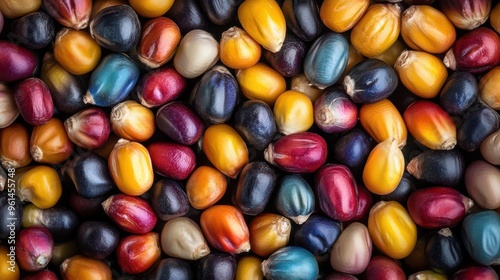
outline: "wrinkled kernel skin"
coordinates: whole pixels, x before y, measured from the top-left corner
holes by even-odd
[[[47,85],[43,81],[38,78],[28,78],[19,83],[14,93],[14,97],[21,114],[25,121],[34,126],[44,124],[51,119],[55,111],[54,105],[50,91]]]

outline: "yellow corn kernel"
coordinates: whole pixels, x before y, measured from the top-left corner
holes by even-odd
[[[398,38],[400,31],[400,16],[401,12],[399,6],[392,4],[375,4],[370,6],[359,22],[354,27],[351,32],[350,38],[353,45],[359,52],[365,56],[370,57],[378,55],[390,48]]]
[[[115,105],[112,110],[110,118],[112,131],[119,137],[132,141],[143,142],[151,138],[155,131],[156,126],[154,113],[148,108],[132,100],[128,100]]]
[[[428,5],[412,5],[403,12],[401,22],[401,34],[406,44],[411,48],[415,50],[424,51],[430,53],[438,54],[446,52],[452,45],[455,41],[456,37],[456,32],[454,26],[444,14],[435,8]]]
[[[406,88],[416,95],[423,98],[433,98],[438,95],[448,76],[446,67],[442,61],[434,55],[421,51],[404,50],[398,58],[394,66],[400,80]]]
[[[69,72],[76,75],[81,75],[91,72],[97,65],[101,56],[101,49],[98,43],[86,31],[67,28],[63,28],[56,36],[53,49],[54,51],[54,56],[57,62],[65,69]]]
[[[216,124],[207,128],[203,137],[202,146],[203,151],[211,163],[222,173],[232,178],[236,178],[239,173],[248,162],[248,150],[244,141],[238,133],[230,126],[226,124]]]
[[[402,259],[409,255],[412,251],[416,244],[417,238],[417,229],[415,224],[406,210],[402,205],[395,201],[380,201],[374,205],[370,211],[368,221],[368,228],[374,244],[382,252],[388,256],[395,259]]]
[[[500,2],[493,7],[493,8],[490,13],[489,19],[491,25],[497,33],[500,33]]]
[[[363,104],[360,109],[359,114],[360,123],[368,134],[377,142],[381,142],[388,138],[394,138],[399,148],[406,146],[407,134],[407,130],[402,116],[392,102],[387,99],[384,99],[377,102]]]
[[[13,254],[10,249],[7,245],[7,243],[0,245],[0,279],[7,280],[19,280],[20,278],[20,268],[19,268],[15,259],[15,254],[12,260],[10,256],[10,255],[14,255]],[[240,278],[243,279],[245,278]]]
[[[308,96],[298,91],[288,90],[283,93],[278,97],[274,106],[274,116],[279,131],[283,134],[287,135],[295,133],[307,131],[314,123],[314,114],[312,102]]]
[[[28,14],[37,11],[40,7],[42,3],[42,0],[0,0],[0,10],[3,15],[8,18],[17,18]]]
[[[448,114],[437,104],[433,102],[425,100],[420,100],[414,102],[408,106],[403,114],[403,118],[405,122],[407,129],[416,140],[428,148],[436,150],[449,150],[454,148],[457,142],[456,133],[456,125]]]
[[[154,174],[151,159],[147,149],[142,144],[135,142],[131,142],[124,139],[120,139],[112,150],[108,160],[110,174],[119,190],[127,195],[136,196],[142,195],[151,188],[154,178]]]
[[[254,256],[245,256],[240,258],[237,264],[236,275],[236,280],[264,280],[263,273],[261,267],[262,260]]]
[[[286,33],[286,22],[282,10],[275,0],[246,0],[238,7],[238,18],[244,30],[259,44],[266,49],[274,53],[279,51],[281,48],[285,39]]]
[[[379,195],[385,195],[390,193],[395,190],[402,178],[405,168],[405,162],[403,153],[398,147],[394,138],[387,138],[387,139],[379,143],[373,148],[368,157],[363,170],[362,175],[363,182],[368,190],[373,193]]]
[[[174,0],[129,0],[130,6],[140,15],[147,18],[154,18],[159,17],[166,13],[170,9],[174,2]]]
[[[269,106],[273,106],[278,96],[286,90],[286,82],[283,76],[281,76],[276,70],[265,64],[260,62],[250,67],[236,72],[236,78],[240,87],[242,94],[249,99],[254,99],[266,102]]]
[[[378,55],[373,57],[374,58],[381,60],[385,62],[389,65],[393,66],[395,63],[400,54],[405,50],[405,45],[400,41],[402,40],[396,40],[396,42],[388,49],[382,53]]]
[[[340,33],[347,31],[354,27],[362,17],[368,8],[370,4],[370,0],[359,0],[355,1],[349,0],[324,0],[320,8],[320,17],[325,26],[335,32]]]
[[[435,272],[431,270],[424,270],[412,274],[408,276],[408,280],[423,280],[427,279],[432,280],[446,280],[448,279],[446,275]]]
[[[32,203],[37,207],[43,209],[47,209],[53,207],[58,201],[62,193],[62,186],[60,178],[57,172],[54,168],[47,166],[34,166],[25,172],[23,171],[17,183],[17,190],[16,192],[21,201],[28,201]]]
[[[257,255],[263,257],[267,257],[279,249],[287,245],[290,237],[291,227],[290,220],[283,216],[272,213],[265,213],[257,216],[250,222],[249,226],[251,250]]]
[[[219,56],[223,64],[233,69],[244,69],[255,65],[259,60],[261,56],[261,46],[244,30],[238,27],[234,26],[223,32],[219,45]]]
[[[495,110],[500,110],[500,91],[498,90],[500,87],[500,65],[488,71],[484,76],[481,77],[479,84],[479,96],[480,100],[484,102],[489,106]]]

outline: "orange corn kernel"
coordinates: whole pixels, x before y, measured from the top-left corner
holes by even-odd
[[[213,205],[222,198],[226,191],[227,187],[227,179],[221,172],[214,168],[207,166],[199,166],[189,177],[186,184],[186,192],[190,204],[194,209],[203,210]]]
[[[202,230],[207,240],[212,246],[218,250],[230,253],[237,254],[250,251],[249,231],[248,227],[244,219],[243,215],[236,207],[228,205],[216,205],[207,209],[201,214],[200,223]]]
[[[261,56],[261,46],[244,30],[238,27],[234,26],[223,32],[219,45],[219,55],[223,64],[232,69],[244,69],[255,65],[259,60]]]
[[[61,272],[63,279],[68,280],[112,280],[112,273],[111,269],[105,262],[95,259],[81,255],[77,255],[72,257],[65,260],[61,265]]]
[[[132,100],[128,100],[115,105],[112,110],[110,118],[112,131],[119,137],[132,141],[142,142],[147,140],[153,136],[156,126],[154,113],[148,108]]]
[[[414,102],[408,106],[403,114],[403,118],[407,128],[414,138],[429,149],[440,150],[449,150],[454,148],[457,142],[456,133],[456,125],[448,114],[440,106],[433,102],[424,100],[420,100]]]
[[[32,132],[30,142],[30,152],[34,160],[38,162],[53,164],[62,163],[70,157],[73,151],[73,144],[67,134],[62,121],[56,118],[53,118],[43,125],[35,126]]]
[[[4,169],[14,168],[18,168],[26,166],[33,160],[29,151],[29,133],[27,129],[22,125],[18,123],[14,123],[4,128],[0,129],[0,162]]]
[[[63,28],[56,36],[53,49],[56,61],[65,69],[75,75],[82,75],[90,72],[96,67],[101,57],[101,48],[97,42],[86,31],[80,30],[75,30],[68,28]]]

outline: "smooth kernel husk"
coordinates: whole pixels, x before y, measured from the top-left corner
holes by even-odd
[[[131,142],[124,139],[120,139],[111,152],[108,159],[109,170],[112,177],[119,190],[127,195],[136,196],[141,195],[150,189],[153,184],[154,176],[151,159],[147,149],[141,144],[137,142]]]
[[[412,251],[416,244],[417,236],[417,228],[407,211],[402,205],[395,201],[380,201],[374,205],[370,211],[368,221],[368,228],[373,242],[378,249],[389,257],[396,259],[402,259],[409,255]]]
[[[176,23],[170,19],[165,17],[157,17],[157,18],[147,21],[142,28],[141,38],[138,45],[137,50],[139,60],[145,65],[151,68],[157,68],[163,65],[172,59],[174,55],[181,38],[180,30]]]
[[[242,213],[235,207],[230,205],[215,205],[203,211],[200,217],[200,225],[205,237],[212,247],[224,252],[237,254],[250,251],[251,247],[249,239],[249,230]]]
[[[250,67],[236,72],[236,78],[240,87],[240,89],[244,96],[250,99],[257,99],[266,102],[269,106],[273,106],[278,96],[286,90],[286,83],[285,78],[281,76],[278,72],[266,64],[260,62]]]
[[[370,57],[378,55],[390,48],[398,38],[400,31],[400,16],[401,12],[399,6],[392,4],[375,4],[370,6],[359,22],[353,28],[350,36],[351,42],[358,51],[365,56]]]
[[[382,100],[374,103],[363,104],[360,109],[359,113],[360,123],[368,134],[377,142],[381,142],[388,138],[394,138],[399,148],[406,146],[407,134],[407,130],[402,116],[392,102],[387,99]]]
[[[232,178],[236,178],[239,173],[248,162],[248,149],[242,137],[230,126],[226,124],[216,124],[207,128],[203,137],[202,146],[203,151],[211,163],[222,173]]]
[[[161,245],[163,252],[172,257],[174,257],[189,260],[196,260],[202,258],[210,253],[210,249],[204,237],[198,224],[189,218],[185,217],[177,217],[167,222],[164,226],[161,233]]]
[[[67,259],[61,264],[60,268],[63,279],[68,280],[112,280],[112,273],[111,269],[105,262],[81,255],[77,255]]]
[[[446,67],[442,61],[434,55],[422,51],[404,50],[397,59],[394,66],[400,80],[406,88],[416,95],[423,98],[433,98],[438,95],[448,76]]]
[[[54,55],[57,62],[70,73],[77,75],[82,75],[88,73],[94,69],[100,61],[101,55],[101,48],[97,42],[86,31],[80,30],[75,30],[68,28],[63,28],[56,36],[54,43]]]
[[[355,26],[362,17],[368,8],[370,4],[370,0],[360,0],[356,1],[344,0],[326,0],[321,4],[320,11],[320,17],[323,23],[328,28],[335,32],[341,33],[349,30]]]
[[[132,141],[144,142],[153,136],[156,127],[155,122],[155,115],[150,109],[132,100],[128,100],[115,105],[112,110],[110,118],[112,131],[119,137]]]
[[[41,166],[36,166],[30,169],[21,175],[17,183],[17,189],[16,193],[21,201],[29,201],[39,208],[46,209],[53,207],[59,200],[62,194],[62,184],[58,173],[54,168],[47,166],[39,165]]]
[[[388,138],[376,145],[370,153],[365,164],[362,175],[363,183],[370,192],[380,195],[385,195],[390,193],[395,190],[402,178],[405,168],[404,156],[401,150],[398,148],[397,143],[394,138]]]
[[[73,144],[67,134],[62,121],[56,118],[52,118],[46,123],[35,127],[32,132],[30,140],[30,152],[34,160],[41,163],[56,164],[62,163],[70,157],[73,151]]]
[[[413,5],[403,12],[401,22],[401,34],[406,44],[410,47],[415,50],[436,54],[444,53],[450,48],[455,41],[456,37],[456,33],[455,28],[446,16],[442,12],[431,6],[427,5]]]
[[[407,129],[416,140],[428,148],[436,150],[449,150],[454,148],[457,142],[456,133],[456,128],[455,124],[449,115],[437,104],[426,100],[418,100],[409,105],[403,114],[403,118],[405,122]]]
[[[190,204],[194,209],[203,210],[213,205],[222,198],[226,191],[227,187],[227,180],[223,173],[212,167],[208,166],[200,166],[196,169],[195,169],[186,182],[186,192]]]
[[[273,0],[246,0],[238,7],[238,18],[244,30],[257,42],[266,49],[274,53],[279,51],[283,44],[286,34],[286,23],[285,18],[281,9],[277,2]]]
[[[219,45],[219,54],[221,62],[228,67],[234,69],[244,69],[255,65],[259,60],[261,56],[261,46],[245,31],[238,27],[234,26],[223,32]]]
[[[280,95],[277,99],[274,106],[274,115],[278,129],[282,133],[286,135],[307,131],[314,123],[314,112],[313,105],[309,97],[299,91],[288,90]]]
[[[0,129],[0,162],[4,169],[14,168],[18,168],[26,166],[32,162],[32,158],[29,149],[29,142],[30,136],[28,131],[25,126],[19,123],[14,123],[4,128]]]

